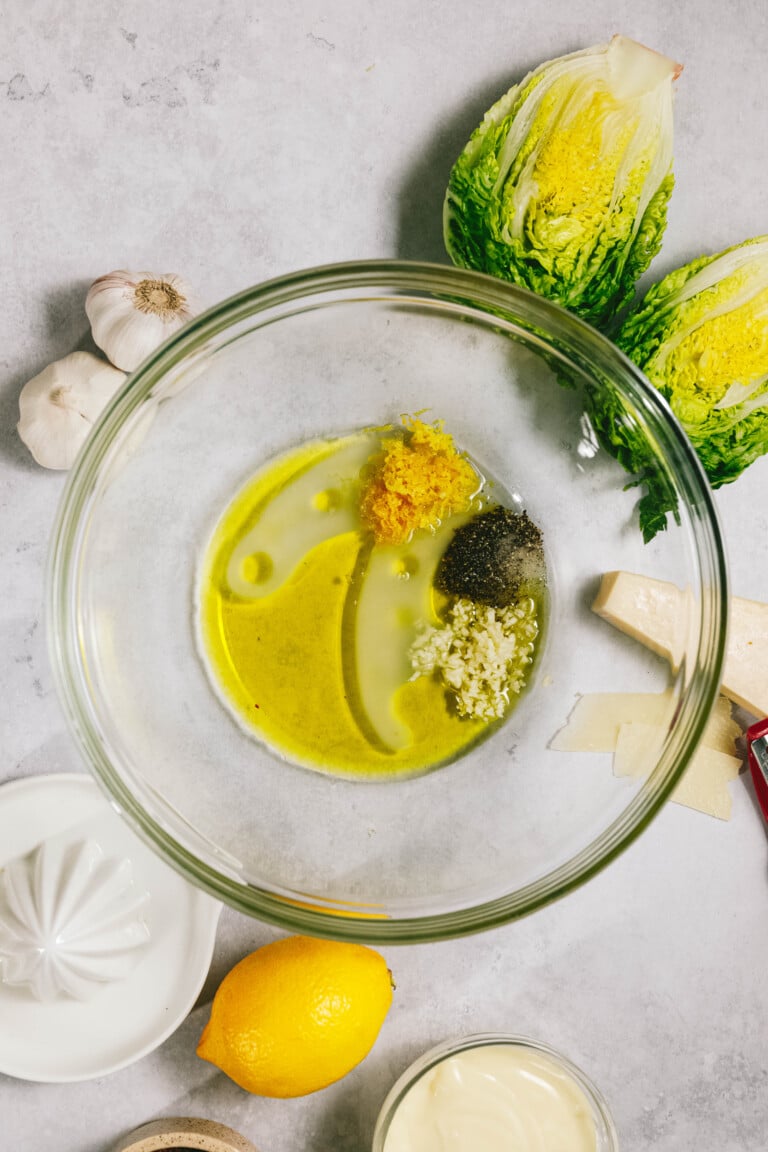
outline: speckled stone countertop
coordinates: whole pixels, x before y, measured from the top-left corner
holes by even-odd
[[[83,299],[89,281],[116,266],[184,272],[210,303],[264,278],[304,266],[372,255],[444,260],[439,213],[449,166],[493,98],[538,62],[624,32],[685,62],[676,108],[676,188],[658,274],[698,254],[768,230],[767,92],[768,8],[758,0],[628,4],[626,0],[437,2],[189,0],[185,3],[15,1],[5,6],[0,58],[3,296],[0,350],[0,780],[81,767],[58,708],[47,660],[41,602],[46,546],[63,478],[36,468],[15,435],[18,388],[50,361],[87,342]],[[159,1115],[203,1115],[239,1129],[264,1152],[361,1152],[369,1147],[376,1113],[393,1080],[416,1055],[440,1039],[472,1031],[505,1030],[533,1035],[565,1051],[592,1076],[610,1102],[625,1152],[762,1152],[768,1139],[767,839],[745,776],[734,787],[734,818],[727,824],[669,805],[635,846],[584,888],[527,920],[473,939],[385,951],[398,980],[397,1003],[371,1056],[338,1085],[307,1099],[280,1102],[250,1097],[193,1053],[216,983],[241,955],[275,936],[273,930],[225,910],[210,980],[195,1010],[169,1042],[134,1066],[95,1083],[41,1086],[0,1076],[0,1148],[5,1152],[106,1152],[122,1133]],[[733,592],[759,600],[768,591],[768,463],[767,457],[717,497],[729,548]]]

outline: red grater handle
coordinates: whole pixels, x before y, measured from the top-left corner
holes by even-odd
[[[758,762],[753,746],[756,741],[768,735],[768,717],[749,727],[746,734],[748,753],[748,760],[756,795],[761,809],[767,822],[768,820],[768,775]]]

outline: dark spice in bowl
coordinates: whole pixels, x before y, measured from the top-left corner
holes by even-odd
[[[520,591],[544,581],[545,569],[542,532],[525,512],[517,513],[499,505],[475,517],[456,531],[438,566],[435,585],[443,592],[495,607],[506,607],[519,598]]]

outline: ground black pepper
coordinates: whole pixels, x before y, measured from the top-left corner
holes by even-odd
[[[505,607],[517,601],[521,591],[545,580],[545,568],[542,531],[525,513],[516,513],[502,506],[495,506],[457,529],[438,565],[435,583],[445,593],[495,607]]]

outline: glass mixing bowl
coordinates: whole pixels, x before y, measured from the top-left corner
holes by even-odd
[[[350,939],[401,942],[438,939],[496,925],[531,911],[583,882],[624,848],[648,823],[677,783],[699,740],[719,685],[727,604],[723,547],[709,490],[694,452],[660,396],[612,344],[559,307],[490,278],[441,266],[381,261],[333,266],[286,276],[237,295],[196,319],[146,361],[109,405],[72,470],[58,516],[49,571],[49,628],[54,668],[66,716],[86,759],[118,809],[167,860],[193,881],[241,911],[293,930]],[[545,640],[527,693],[499,730],[454,762],[417,777],[369,782],[314,772],[286,762],[237,725],[212,688],[196,646],[195,583],[201,558],[222,510],[250,476],[281,453],[306,441],[397,421],[402,413],[443,420],[458,444],[524,505],[544,533],[551,604]],[[663,740],[654,769],[643,784],[612,776],[610,757],[600,753],[563,753],[548,747],[582,692],[668,690]],[[689,587],[686,656],[676,671],[595,616],[589,607],[603,571],[625,568]],[[584,411],[582,383],[613,398],[617,411],[642,434],[679,500],[679,522],[644,546],[625,472],[596,443]]]

